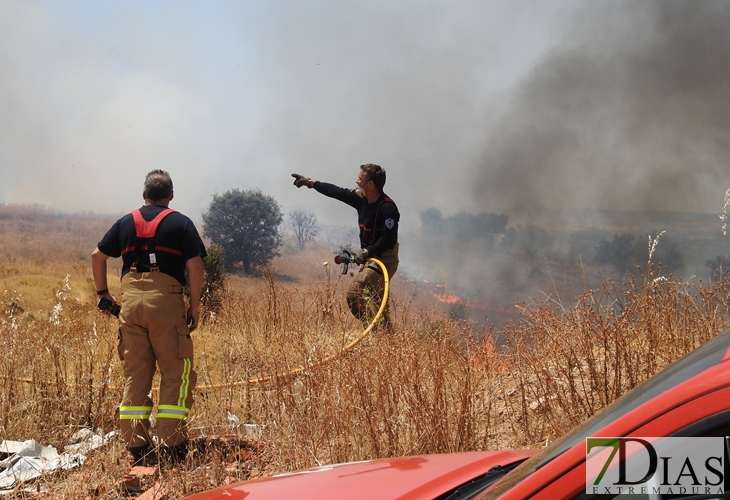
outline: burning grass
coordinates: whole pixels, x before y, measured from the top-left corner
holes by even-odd
[[[194,337],[200,386],[189,422],[196,450],[180,469],[163,469],[159,480],[171,499],[233,481],[329,463],[411,454],[505,448],[539,447],[562,434],[656,372],[728,327],[728,277],[710,285],[647,276],[645,287],[632,281],[605,284],[601,289],[586,292],[573,307],[548,301],[535,305],[521,304],[521,320],[495,332],[450,318],[433,303],[415,301],[406,281],[394,279],[395,334],[373,333],[350,352],[318,368],[263,384],[244,383],[263,375],[281,374],[317,362],[345,345],[361,331],[344,304],[343,293],[350,278],[322,265],[329,252],[318,249],[277,259],[271,272],[260,278],[232,278],[220,313],[206,318]],[[117,324],[96,312],[88,262],[68,264],[67,258],[83,249],[75,248],[58,257],[40,243],[35,250],[43,259],[18,254],[2,240],[4,277],[34,283],[29,276],[44,276],[53,286],[30,299],[29,292],[4,294],[0,324],[0,378],[0,439],[33,440],[62,449],[76,429],[86,427],[107,432],[116,429],[121,375],[116,352]],[[128,458],[119,440],[91,453],[82,468],[44,478],[29,486],[54,498],[125,498],[120,479],[129,471]],[[17,499],[31,495],[17,490]]]

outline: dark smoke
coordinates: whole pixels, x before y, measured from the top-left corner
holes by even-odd
[[[564,34],[564,42],[539,64],[511,97],[506,111],[495,123],[477,168],[476,195],[485,210],[588,208],[644,210],[675,210],[719,213],[725,189],[730,185],[729,151],[730,141],[730,3],[719,1],[677,1],[657,0],[641,2],[589,2],[575,17],[572,29]]]
[[[612,242],[615,233],[629,232],[645,247],[648,235],[667,230],[666,236],[659,246],[666,250],[672,242],[680,243],[687,269],[670,268],[668,272],[704,275],[702,259],[716,255],[718,239],[705,233],[703,246],[694,246],[696,226],[710,227],[705,219],[720,212],[730,177],[730,2],[657,0],[653,1],[585,2],[570,20],[559,44],[545,55],[500,105],[501,112],[492,111],[481,155],[473,168],[473,198],[480,211],[508,214],[510,218],[506,234],[489,246],[476,239],[453,238],[441,245],[421,243],[422,254],[412,259],[415,272],[435,281],[448,281],[454,291],[475,300],[508,306],[519,300],[571,302],[582,289],[596,287],[615,270],[600,266],[593,254],[597,241],[587,242],[580,256],[570,260],[569,241],[574,232],[588,228]],[[526,234],[532,222],[556,238],[553,249],[507,247],[509,231],[520,223]],[[707,212],[699,222],[683,224],[679,212]]]

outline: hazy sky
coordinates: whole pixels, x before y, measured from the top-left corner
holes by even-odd
[[[122,213],[140,205],[144,174],[159,167],[171,172],[177,196],[172,205],[197,220],[214,193],[234,188],[259,188],[277,198],[284,208],[309,207],[325,222],[354,224],[354,213],[312,191],[292,187],[292,171],[353,188],[360,163],[376,162],[388,170],[386,192],[398,202],[405,230],[419,227],[418,211],[437,205],[446,216],[461,210],[498,212],[518,208],[622,208],[719,212],[730,178],[727,162],[730,137],[730,3],[721,1],[514,0],[376,1],[127,1],[123,2],[0,0],[0,202],[43,203],[64,211]]]

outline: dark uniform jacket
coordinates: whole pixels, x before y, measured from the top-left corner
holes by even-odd
[[[186,282],[185,275],[186,261],[197,256],[203,257],[207,255],[204,245],[192,221],[186,216],[174,210],[160,222],[155,235],[153,243],[159,271],[174,277],[184,286]],[[128,273],[137,256],[135,250],[137,241],[135,223],[131,213],[119,218],[98,244],[99,250],[110,257],[123,257],[122,277]],[[148,205],[139,209],[145,221],[151,221],[167,208],[162,206]],[[137,264],[137,272],[148,272],[150,268],[149,252],[146,248],[140,252]]]
[[[359,235],[361,248],[367,249],[371,256],[378,257],[385,251],[392,249],[398,241],[398,226],[400,215],[394,201],[383,193],[374,203],[368,203],[367,199],[357,194],[354,190],[344,188],[317,180],[312,187],[320,193],[348,204],[357,210],[358,214]]]

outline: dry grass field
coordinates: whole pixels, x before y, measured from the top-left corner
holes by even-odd
[[[246,383],[257,377],[280,374],[311,365],[338,351],[362,331],[344,304],[343,292],[350,279],[334,267],[321,265],[332,257],[329,247],[315,244],[305,251],[276,258],[268,272],[259,277],[229,277],[222,309],[215,315],[205,312],[203,324],[194,334],[199,385],[189,424],[196,448],[186,463],[177,468],[163,467],[155,480],[171,499],[233,481],[329,463],[402,455],[484,449],[542,447],[678,358],[728,328],[729,279],[706,283],[657,278],[655,269],[641,282],[605,283],[568,303],[522,304],[521,320],[496,330],[481,325],[449,319],[448,311],[429,291],[397,276],[392,280],[394,334],[372,333],[353,349],[323,365],[265,383]],[[0,439],[22,441],[30,439],[62,449],[80,427],[110,432],[116,429],[122,375],[116,354],[117,324],[96,311],[89,255],[113,220],[88,214],[58,216],[33,207],[0,207],[0,282],[4,288],[0,308]],[[129,457],[117,437],[108,444],[89,453],[82,467],[56,473],[18,487],[8,498],[129,498],[121,480],[129,471]],[[110,265],[110,290],[117,295],[119,265]]]

